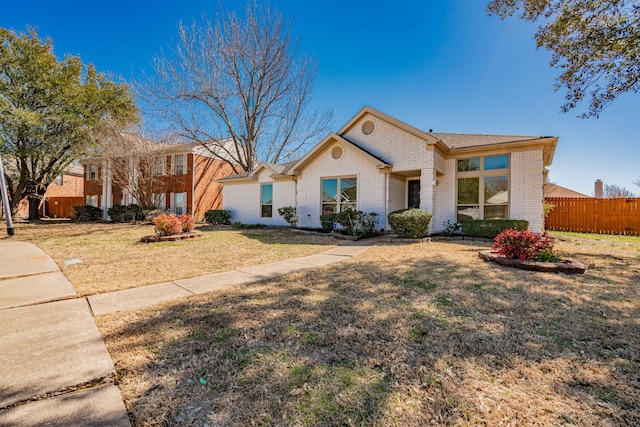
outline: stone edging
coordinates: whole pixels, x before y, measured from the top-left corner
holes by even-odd
[[[555,263],[551,262],[543,262],[528,260],[511,260],[501,256],[493,251],[480,251],[478,254],[481,259],[503,265],[532,271],[558,273],[575,274],[583,274],[586,270],[586,265],[575,261],[568,260],[564,262],[559,262]]]
[[[175,241],[180,240],[197,238],[202,236],[202,232],[186,232],[188,233],[183,233],[176,235],[164,236],[152,235],[141,237],[140,241],[144,243],[156,242]]]

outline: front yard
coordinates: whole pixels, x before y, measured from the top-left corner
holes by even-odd
[[[212,426],[279,425],[408,425],[640,425],[640,238],[555,234],[567,239],[556,246],[560,254],[590,265],[585,275],[570,276],[514,270],[481,261],[476,252],[487,247],[470,242],[438,242],[397,245],[379,245],[348,261],[252,285],[185,299],[149,308],[95,318],[116,367],[118,384],[135,425],[205,425]],[[253,238],[238,235],[242,242],[253,243]]]
[[[239,230],[200,226],[196,229],[204,234],[201,238],[173,242],[151,243],[140,243],[140,237],[153,234],[153,226],[120,224],[51,222],[35,224],[17,222],[15,239],[34,243],[52,257],[76,289],[78,297],[113,291],[242,268],[320,252],[335,246],[339,242],[331,237],[302,235],[272,229]],[[83,263],[66,265],[64,261],[79,258]]]

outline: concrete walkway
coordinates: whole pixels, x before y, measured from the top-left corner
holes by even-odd
[[[91,296],[87,298],[77,298],[73,287],[50,257],[34,245],[9,239],[0,240],[0,425],[25,426],[53,425],[58,426],[131,426],[119,391],[113,383],[115,370],[92,316],[137,308],[239,285],[244,285],[302,270],[314,268],[341,261],[357,255],[379,242],[381,238],[373,238],[334,248],[318,254],[243,269]]]

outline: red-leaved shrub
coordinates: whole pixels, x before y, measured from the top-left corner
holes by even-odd
[[[516,259],[525,260],[537,258],[539,251],[543,249],[552,249],[555,242],[556,241],[545,232],[541,234],[537,234],[527,230],[522,230],[510,229],[504,231],[495,237],[493,249],[508,259]]]
[[[185,214],[178,216],[178,218],[182,225],[182,231],[185,232],[190,232],[194,230],[195,228],[195,219],[192,215],[186,214]]]
[[[153,223],[155,227],[155,232],[160,236],[166,236],[180,234],[183,230],[183,225],[179,218],[173,215],[162,214],[153,219]]]

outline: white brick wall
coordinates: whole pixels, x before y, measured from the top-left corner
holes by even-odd
[[[536,232],[542,232],[544,229],[543,206],[543,171],[544,169],[542,148],[536,150],[517,152],[511,153],[510,206],[510,217],[513,219],[523,219],[529,221],[529,230]]]
[[[444,175],[437,177],[437,184],[434,190],[435,194],[435,206],[431,226],[431,232],[438,232],[444,229],[443,224],[448,220],[452,222],[456,221],[456,159],[447,159],[441,158],[441,166],[444,170]],[[438,155],[436,157],[442,157]]]
[[[262,169],[258,176],[257,181],[253,182],[231,184],[226,182],[223,188],[223,208],[232,211],[232,223],[237,221],[248,224],[284,225],[285,226],[289,224],[278,214],[277,209],[281,207],[290,206],[295,206],[295,182],[291,180],[273,180],[270,176],[273,172],[268,169]],[[273,183],[273,214],[272,218],[261,218],[261,183]]]
[[[356,176],[357,180],[357,209],[367,212],[376,212],[383,216],[384,202],[384,188],[386,177],[376,167],[377,161],[351,145],[342,145],[345,154],[339,159],[333,159],[330,155],[333,144],[329,146],[312,162],[304,169],[298,179],[297,204],[298,215],[300,220],[299,226],[320,228],[321,200],[321,178]],[[381,217],[380,226],[384,223]]]

